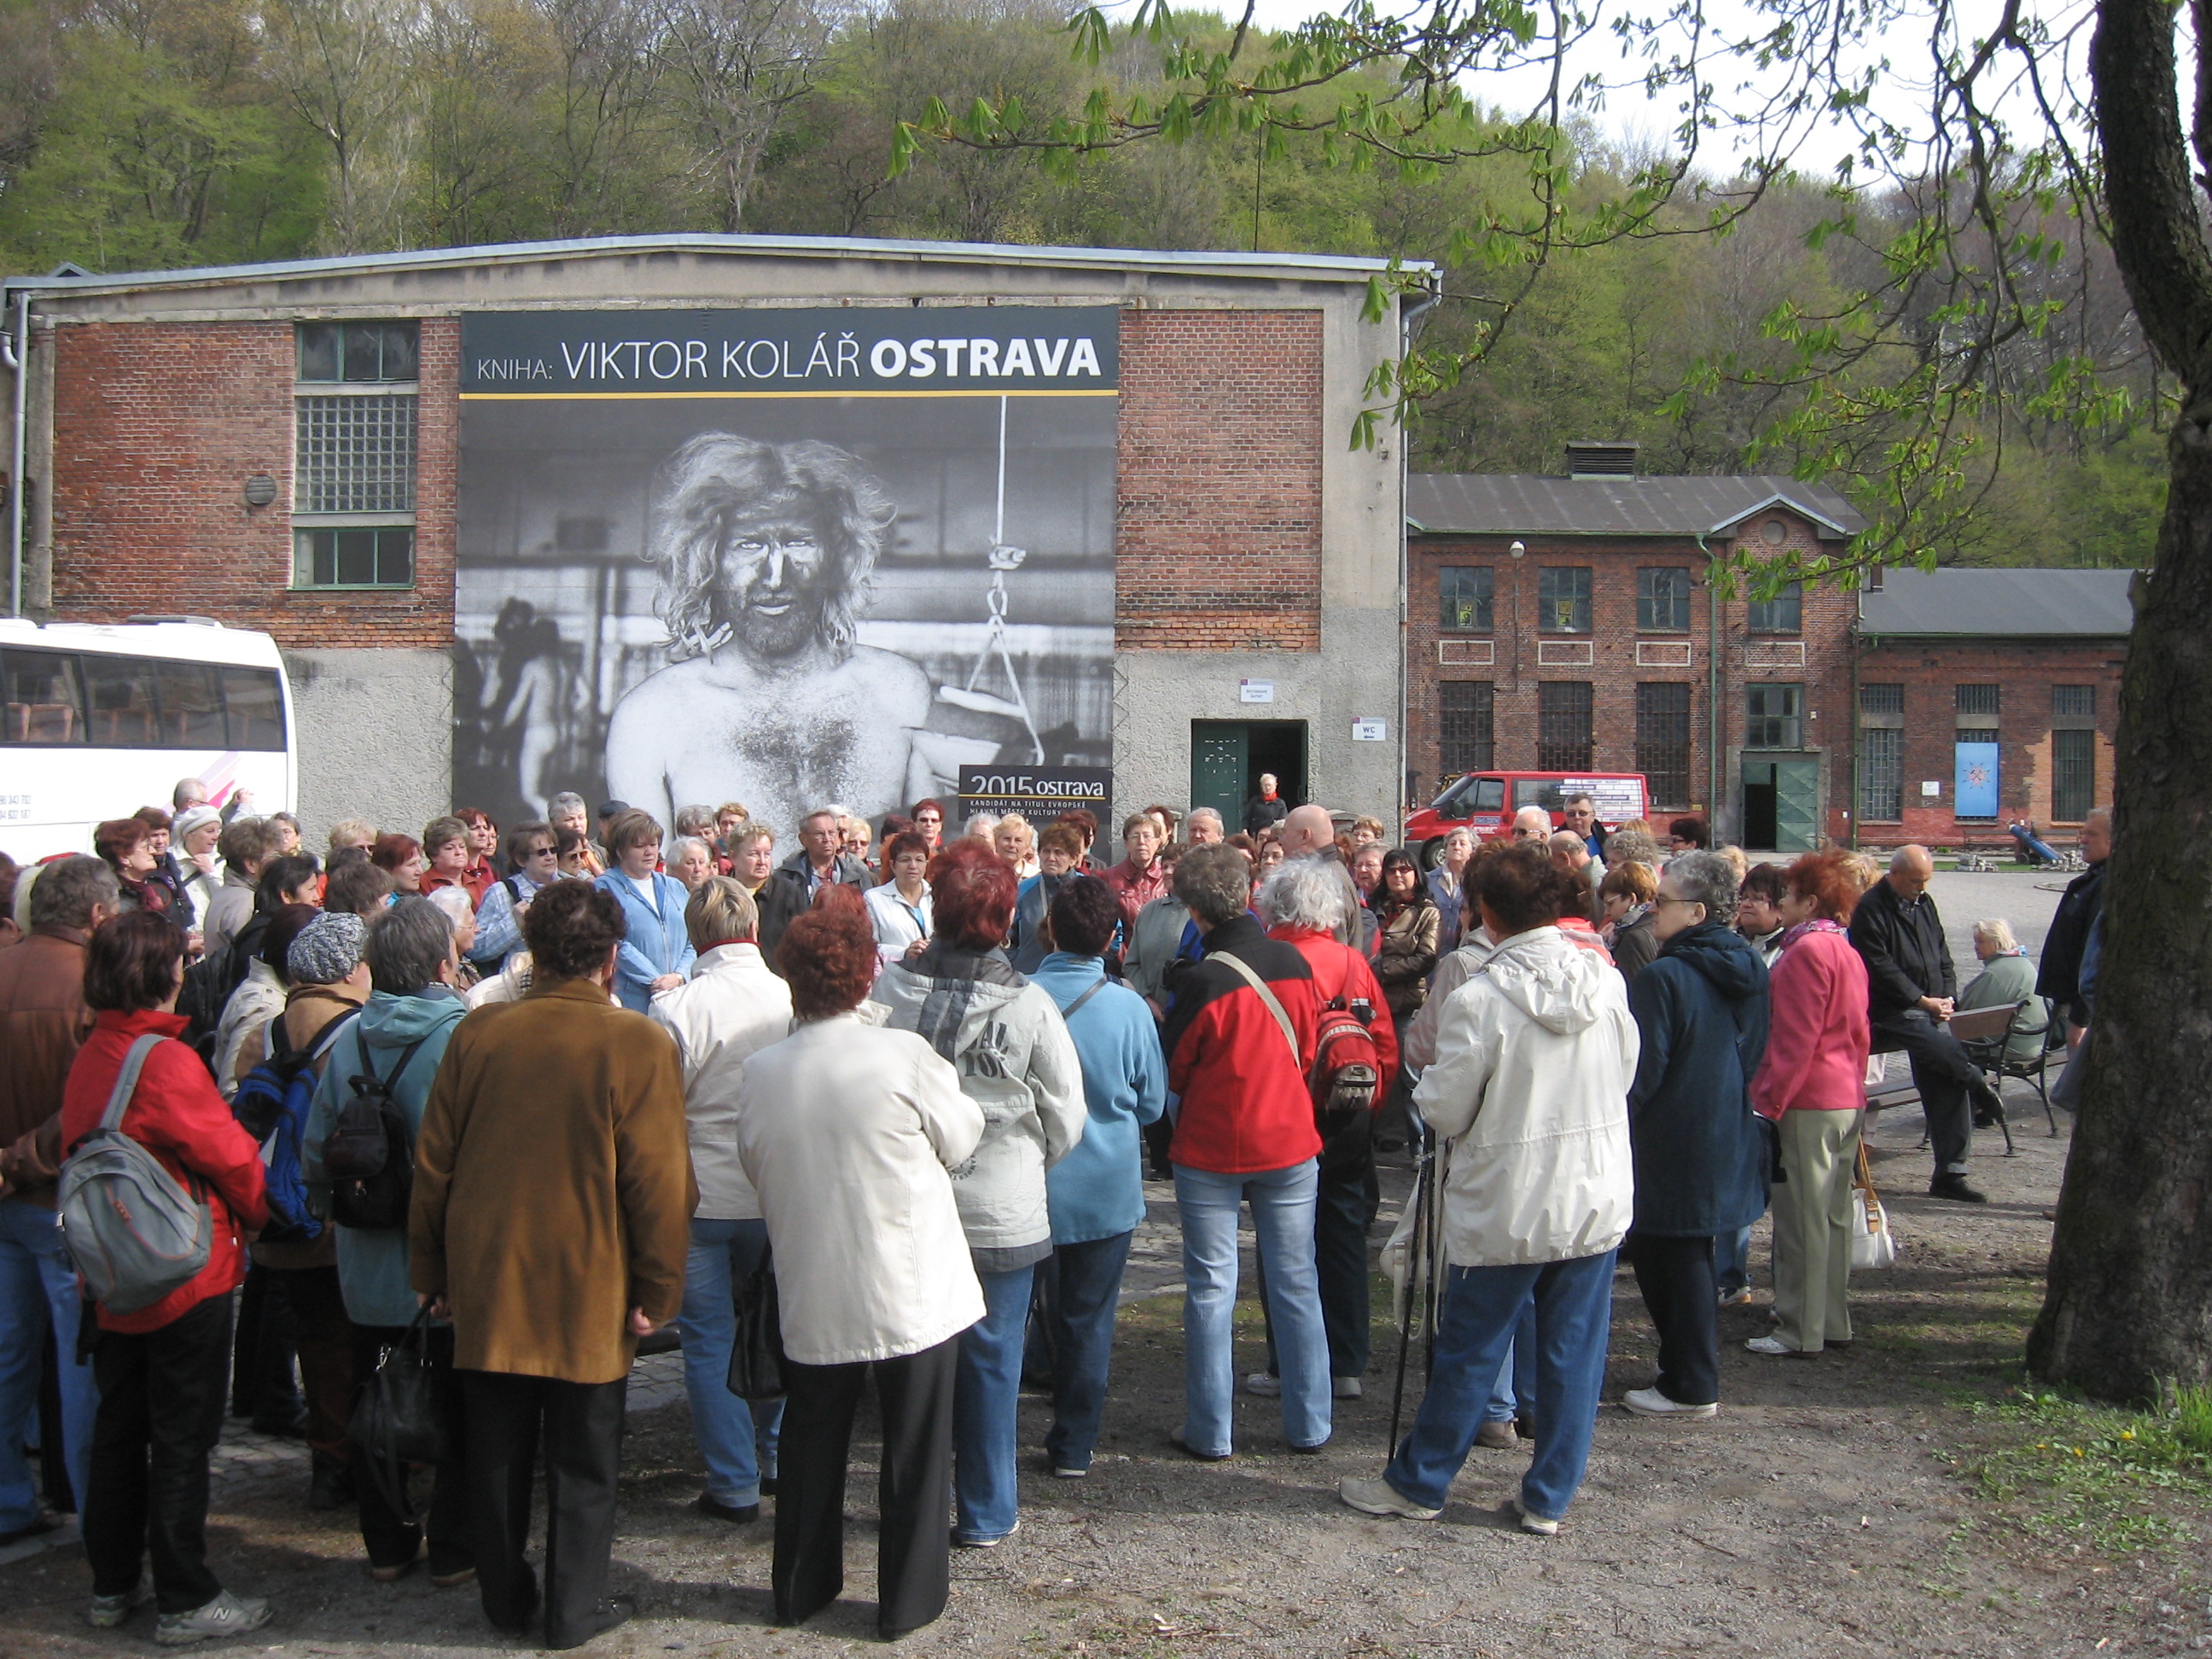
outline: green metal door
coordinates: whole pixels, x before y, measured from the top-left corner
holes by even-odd
[[[1229,722],[1195,722],[1192,723],[1190,803],[1193,807],[1211,806],[1220,811],[1224,826],[1232,830],[1240,827],[1246,788],[1249,734],[1244,724]]]
[[[1819,762],[1812,758],[1777,759],[1774,763],[1776,793],[1776,851],[1796,853],[1816,850],[1819,831]]]

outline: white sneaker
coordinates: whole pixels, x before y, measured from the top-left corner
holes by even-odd
[[[1521,1496],[1517,1493],[1511,1498],[1511,1507],[1517,1516],[1521,1530],[1535,1535],[1550,1536],[1558,1534],[1560,1523],[1558,1520],[1536,1516],[1528,1510]]]
[[[1776,1337],[1767,1335],[1747,1340],[1744,1346],[1749,1352],[1771,1357],[1796,1355],[1800,1351],[1783,1342]]]
[[[1263,1398],[1279,1398],[1282,1386],[1279,1378],[1264,1371],[1248,1375],[1244,1381],[1245,1392]]]
[[[94,1595],[91,1600],[87,1614],[88,1622],[95,1628],[110,1629],[122,1626],[133,1610],[150,1604],[155,1597],[150,1577],[142,1574],[139,1583],[131,1592],[117,1595]]]
[[[1349,1477],[1340,1481],[1340,1498],[1346,1505],[1364,1513],[1417,1520],[1432,1520],[1442,1513],[1442,1507],[1424,1507],[1403,1497],[1382,1478]]]
[[[1358,1376],[1334,1376],[1332,1380],[1333,1396],[1337,1399],[1358,1399],[1363,1397],[1362,1380]]]
[[[185,1613],[161,1615],[154,1639],[162,1645],[184,1645],[204,1640],[228,1638],[258,1631],[269,1623],[273,1612],[270,1601],[262,1598],[240,1598],[225,1589],[204,1607]]]
[[[1623,1407],[1633,1414],[1659,1418],[1711,1419],[1717,1415],[1717,1403],[1691,1405],[1674,1401],[1655,1388],[1629,1391],[1622,1399]]]

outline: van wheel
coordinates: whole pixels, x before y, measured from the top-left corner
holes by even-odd
[[[1448,836],[1433,837],[1421,845],[1419,855],[1419,866],[1425,872],[1433,871],[1437,867]]]

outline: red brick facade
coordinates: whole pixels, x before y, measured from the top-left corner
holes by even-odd
[[[292,525],[294,330],[290,323],[95,323],[60,327],[55,333],[53,548],[55,614],[68,620],[113,621],[139,613],[196,613],[270,633],[288,647],[446,646],[452,637],[457,436],[458,320],[435,318],[422,323],[417,437],[416,585],[410,592],[294,591]],[[257,472],[276,479],[276,501],[259,509],[246,505],[243,486]]]
[[[1121,325],[1115,644],[1121,650],[1316,650],[1320,649],[1322,333],[1319,311],[1124,311]]]

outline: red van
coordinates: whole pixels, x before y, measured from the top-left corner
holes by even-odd
[[[1592,799],[1599,823],[1608,826],[1649,816],[1649,796],[1644,775],[1490,771],[1465,773],[1428,806],[1407,819],[1403,845],[1418,851],[1423,867],[1433,867],[1444,836],[1456,828],[1468,828],[1480,842],[1508,833],[1514,815],[1524,806],[1540,805],[1550,812],[1555,830],[1563,823],[1565,800],[1585,793]]]

